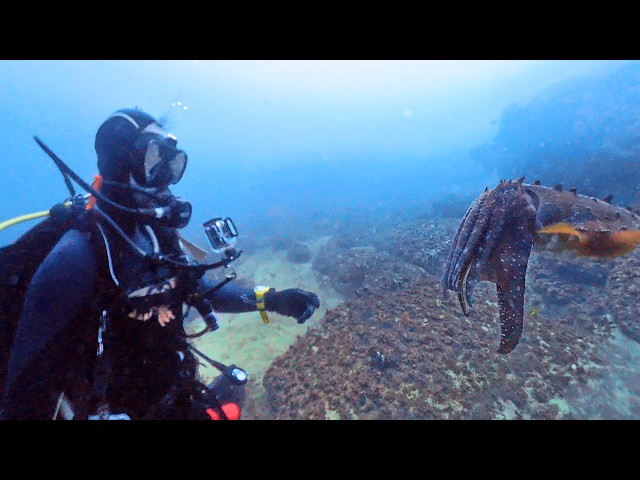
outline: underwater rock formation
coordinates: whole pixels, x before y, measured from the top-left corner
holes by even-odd
[[[636,181],[640,174],[640,121],[640,91],[637,87],[640,82],[640,62],[632,62],[613,71],[570,79],[551,86],[532,99],[527,105],[512,104],[503,111],[499,124],[499,129],[492,141],[474,148],[470,153],[470,157],[485,165],[489,171],[495,171],[500,178],[534,177],[549,185],[560,183],[577,188],[581,191],[600,198],[613,193],[622,205],[640,206],[640,184]]]
[[[443,265],[458,219],[403,218],[393,230],[380,223],[353,224],[337,231],[312,262],[315,269],[349,300],[331,310],[272,363],[262,380],[269,404],[268,419],[495,419],[638,418],[640,408],[631,400],[623,405],[615,404],[620,395],[636,396],[634,363],[619,349],[620,331],[612,317],[640,334],[635,314],[640,286],[640,252],[604,262],[588,257],[575,258],[545,250],[534,251],[530,256],[524,314],[525,328],[518,348],[508,356],[496,354],[493,347],[499,336],[498,296],[490,282],[478,282],[475,293],[475,310],[466,318],[452,298],[440,295],[437,276],[425,271],[431,263],[423,261],[437,251],[435,264]],[[617,367],[622,375],[610,377]]]
[[[423,269],[417,266],[399,261],[387,252],[381,252],[372,247],[360,247],[340,248],[340,241],[331,240],[321,248],[312,265],[315,270],[329,278],[330,283],[336,291],[348,298],[367,295],[375,295],[381,292],[402,290],[415,279],[425,279],[427,275]]]
[[[420,267],[430,275],[440,276],[448,250],[448,244],[443,240],[452,238],[459,223],[459,219],[447,218],[423,218],[403,221],[401,227],[395,223],[389,225],[385,228],[378,228],[378,234],[372,240],[372,245],[381,251],[385,251],[401,261]]]
[[[434,218],[454,218],[458,219],[462,218],[475,198],[475,195],[470,192],[466,191],[464,192],[452,192],[447,194],[443,194],[431,203],[431,212]]]
[[[323,246],[313,262],[313,268],[328,278],[335,290],[348,297],[354,296],[359,289],[371,292],[377,288],[390,289],[397,289],[417,278],[425,278],[425,275],[439,275],[442,269],[448,248],[447,240],[453,236],[459,222],[457,219],[427,219],[421,218],[403,219],[401,225],[395,217],[393,221],[379,223],[374,227],[363,228],[354,226],[337,234]]]
[[[640,343],[640,316],[638,312],[640,308],[640,252],[635,252],[624,259],[616,261],[608,278],[607,293],[611,305],[613,320],[623,333],[636,342]]]
[[[616,261],[604,262],[586,258],[574,258],[567,255],[558,255],[543,251],[532,253],[526,282],[528,288],[526,297],[525,310],[527,314],[542,312],[547,316],[570,325],[597,323],[603,325],[609,322],[606,316],[610,309],[609,291],[607,287],[608,276]]]
[[[273,250],[278,251],[285,250],[289,248],[292,243],[295,241],[286,236],[282,235],[276,235],[269,238],[269,243]]]
[[[580,329],[546,318],[543,313],[529,320],[519,348],[509,356],[497,355],[489,346],[495,344],[499,320],[496,295],[486,282],[478,286],[476,311],[469,317],[462,315],[454,301],[440,296],[437,279],[415,281],[394,292],[355,298],[328,312],[323,321],[302,336],[270,366],[263,379],[274,419],[475,419],[526,418],[536,419],[573,418],[581,416],[579,411],[569,407],[566,400],[588,392],[590,379],[597,378],[605,367],[600,354],[610,343],[609,325],[593,324]]]
[[[291,242],[287,248],[287,259],[294,263],[305,263],[312,259],[312,255],[311,251],[307,245],[300,242]]]

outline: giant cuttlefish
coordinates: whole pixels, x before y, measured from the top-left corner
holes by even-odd
[[[501,337],[498,353],[508,354],[518,345],[523,329],[525,279],[529,256],[534,244],[558,251],[569,251],[579,255],[604,258],[628,254],[640,243],[640,212],[610,204],[612,195],[601,200],[576,193],[576,189],[564,190],[560,184],[552,188],[542,186],[538,180],[532,184],[525,184],[522,178],[515,181],[503,181],[493,190],[486,189],[471,205],[462,220],[454,237],[441,280],[443,296],[449,289],[456,292],[464,314],[468,317],[473,303],[473,290],[478,281],[486,280],[496,284],[501,322]]]

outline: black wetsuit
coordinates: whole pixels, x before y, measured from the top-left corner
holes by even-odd
[[[129,317],[123,292],[126,286],[141,278],[149,269],[118,236],[105,227],[102,233],[95,226],[85,229],[71,229],[64,234],[37,269],[27,289],[6,370],[4,393],[5,419],[50,419],[62,390],[71,398],[91,399],[80,413],[86,416],[99,400],[95,398],[96,358],[101,312],[108,311],[108,323],[104,338],[104,347],[110,361],[105,396],[113,412],[128,414],[132,418],[144,418],[151,407],[163,398],[181,376],[194,374],[198,364],[186,346],[182,321],[182,304],[179,298],[171,308],[176,317],[164,327],[154,318],[144,321]],[[257,310],[253,291],[228,283],[208,296],[215,311],[236,313]],[[165,227],[155,227],[161,252],[181,254],[175,232]],[[203,290],[216,285],[205,277],[196,281]],[[144,235],[138,235],[137,244],[145,244]],[[138,224],[137,232],[149,230]]]

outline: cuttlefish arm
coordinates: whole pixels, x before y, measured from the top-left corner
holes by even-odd
[[[640,244],[640,218],[635,211],[610,204],[611,195],[602,200],[577,194],[575,189],[564,191],[560,185],[552,188],[542,186],[538,183],[526,184],[520,179],[516,181],[503,181],[493,190],[486,190],[473,202],[460,224],[452,243],[441,280],[443,294],[450,289],[456,293],[464,314],[468,316],[473,305],[473,290],[477,281],[486,280],[496,284],[501,324],[501,337],[498,353],[508,354],[517,346],[523,330],[525,281],[530,251],[535,244],[556,250],[567,250],[579,255],[607,258],[627,254]]]
[[[464,314],[469,317],[473,303],[473,289],[478,281],[486,280],[496,284],[498,296],[501,324],[501,338],[498,352],[507,354],[519,343],[523,328],[525,277],[535,231],[536,200],[527,193],[520,182],[503,182],[494,190],[485,192],[472,204],[462,221],[454,238],[441,281],[443,293],[450,289],[456,292]]]

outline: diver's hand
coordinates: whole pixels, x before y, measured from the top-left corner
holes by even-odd
[[[303,324],[306,320],[312,316],[315,311],[320,305],[319,299],[316,294],[296,288],[283,290],[279,292],[272,288],[265,295],[265,306],[268,311],[273,311],[279,314],[296,318],[298,324]]]

